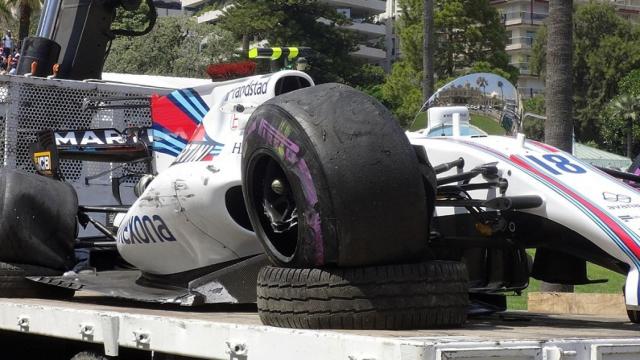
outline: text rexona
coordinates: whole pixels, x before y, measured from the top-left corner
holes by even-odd
[[[131,216],[126,222],[122,224],[118,232],[117,241],[123,244],[145,244],[161,242],[174,242],[176,239],[171,232],[162,218],[157,215],[149,216],[145,215],[143,216]]]

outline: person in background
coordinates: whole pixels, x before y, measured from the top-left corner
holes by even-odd
[[[3,54],[5,58],[12,54],[13,46],[13,41],[12,37],[11,32],[10,30],[7,30],[3,39]]]
[[[9,58],[7,67],[9,70],[9,74],[11,75],[15,75],[17,71],[17,64],[19,60],[20,54],[16,52],[11,56]]]

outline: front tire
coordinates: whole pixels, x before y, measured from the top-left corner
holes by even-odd
[[[326,84],[290,92],[269,100],[255,110],[247,123],[243,142],[242,171],[244,197],[252,225],[272,263],[284,267],[357,266],[418,261],[426,250],[430,222],[426,190],[435,195],[435,188],[424,186],[417,157],[406,136],[389,111],[374,99],[347,86],[336,84]]]
[[[305,329],[374,329],[387,330],[454,327],[461,326],[466,320],[468,301],[468,276],[464,263],[449,261],[432,261],[423,263],[353,268],[297,269],[270,267],[263,268],[258,275],[257,302],[259,315],[264,325]]]

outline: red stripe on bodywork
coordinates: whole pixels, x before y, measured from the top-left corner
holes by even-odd
[[[579,202],[584,206],[609,227],[624,243],[633,253],[638,258],[640,258],[640,248],[627,232],[609,216],[591,203],[555,180],[531,166],[518,156],[512,155],[508,158],[515,164],[530,171],[543,178],[548,182],[552,184]]]
[[[204,127],[204,123],[201,123],[194,132],[192,136],[189,140],[189,142],[196,141],[204,141],[206,136],[206,132]]]
[[[559,152],[559,149],[558,149],[554,147],[537,141],[532,140],[528,140],[535,145],[544,149],[550,152]]]
[[[165,96],[153,95],[151,99],[151,117],[153,122],[158,124],[184,140],[185,142],[190,139],[197,127],[193,120]]]

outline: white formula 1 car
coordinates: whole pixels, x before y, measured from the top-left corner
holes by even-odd
[[[116,242],[119,254],[139,270],[67,277],[37,276],[32,280],[69,289],[91,289],[115,296],[139,300],[183,304],[257,302],[262,320],[267,324],[296,327],[393,328],[461,325],[467,313],[467,298],[503,309],[505,293],[526,289],[530,275],[554,283],[587,284],[586,260],[627,275],[625,295],[631,321],[638,322],[638,267],[640,263],[640,194],[622,181],[548,145],[526,139],[521,135],[510,137],[489,136],[469,124],[470,110],[517,127],[519,108],[515,89],[507,80],[491,74],[475,74],[460,78],[440,89],[426,105],[430,123],[424,131],[404,133],[387,110],[375,100],[347,86],[332,84],[316,86],[306,73],[285,71],[178,91],[152,100],[153,129],[130,129],[122,134],[112,129],[44,131],[33,151],[39,173],[57,178],[57,159],[132,161],[152,156],[154,169],[137,183],[138,199],[128,208],[79,206],[80,223],[92,222]],[[63,228],[47,229],[37,236],[27,235],[46,253],[61,254],[56,262],[0,254],[0,261],[68,269],[69,225]],[[5,172],[2,180],[9,184],[37,177],[41,188],[56,186],[61,182],[34,175]],[[120,212],[116,217],[117,235],[86,215],[95,212]],[[54,208],[39,217],[69,218],[69,211],[58,192]],[[537,248],[533,262],[524,250]],[[45,237],[52,233],[60,234],[54,242]],[[47,204],[41,195],[35,202]],[[34,224],[46,225],[34,216]]]

